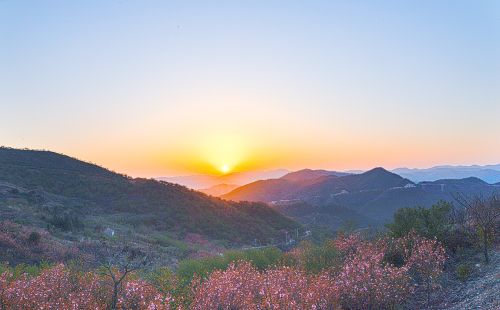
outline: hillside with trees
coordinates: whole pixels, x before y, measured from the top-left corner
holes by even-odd
[[[18,229],[37,231],[51,242],[70,243],[75,246],[83,241],[90,242],[105,238],[113,240],[122,238],[146,246],[153,244],[167,256],[183,256],[188,252],[204,250],[203,245],[209,243],[215,246],[209,248],[221,248],[253,243],[257,239],[262,243],[282,237],[284,230],[297,228],[298,224],[262,203],[236,202],[221,200],[181,186],[150,179],[134,179],[108,170],[101,167],[52,152],[0,148],[0,213],[3,221],[7,220],[22,226]],[[185,245],[186,242],[195,245],[191,247]]]

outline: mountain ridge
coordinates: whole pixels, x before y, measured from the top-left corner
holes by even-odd
[[[274,191],[278,183],[281,189],[276,190],[282,194],[275,196],[266,194],[262,194],[258,197],[265,198],[261,201],[268,202],[284,199],[296,199],[306,195],[317,195],[322,191],[334,189],[341,191],[346,190],[350,191],[357,190],[375,189],[382,183],[387,183],[382,187],[392,187],[414,183],[386,170],[385,168],[378,167],[361,174],[349,174],[338,176],[333,172],[330,174],[322,172],[325,170],[320,170],[315,174],[316,178],[308,178],[302,179],[294,178],[292,182],[285,176],[279,179],[269,180],[263,180],[251,183],[236,189],[221,197],[226,199],[241,200],[257,200],[252,195],[252,191],[258,190],[262,191]],[[309,171],[307,176],[313,175]],[[289,186],[288,190],[285,189]]]
[[[500,164],[496,164],[492,165],[472,165],[468,166],[464,165],[460,165],[456,166],[452,165],[444,165],[427,168],[399,168],[392,170],[394,172],[415,182],[430,181],[434,181],[440,179],[457,179],[471,177],[477,177],[491,184],[500,182]]]
[[[416,183],[383,168],[378,167],[360,174],[352,174],[341,177],[324,175],[312,180],[307,180],[307,184],[302,184],[298,181],[287,183],[280,179],[255,182],[236,189],[228,194],[221,196],[226,199],[257,201],[263,201],[279,207],[283,210],[295,210],[295,213],[289,212],[284,214],[296,215],[297,208],[289,205],[304,203],[321,209],[325,216],[332,212],[325,209],[328,205],[347,208],[359,214],[373,219],[375,224],[389,220],[398,208],[420,206],[429,207],[440,200],[454,201],[453,195],[458,192],[470,194],[491,193],[499,188],[495,185],[489,184],[478,178],[472,177],[461,179],[446,179]],[[271,182],[279,182],[280,188],[276,189],[276,185]],[[298,219],[308,218],[303,213]],[[304,210],[314,210],[308,207]],[[254,195],[257,190],[258,195]]]

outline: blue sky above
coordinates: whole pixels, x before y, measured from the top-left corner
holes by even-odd
[[[17,147],[46,148],[94,161],[136,175],[150,175],[195,171],[200,167],[177,160],[189,152],[191,161],[206,162],[206,152],[196,146],[215,139],[214,147],[225,151],[232,146],[218,144],[236,140],[244,141],[245,156],[259,163],[246,168],[297,168],[305,166],[331,168],[368,168],[373,165],[396,166],[426,166],[445,163],[500,163],[500,5],[498,1],[449,1],[42,1],[0,1],[0,144]],[[272,153],[281,154],[271,160],[254,160]]]

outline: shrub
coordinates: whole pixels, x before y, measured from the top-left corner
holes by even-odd
[[[36,245],[40,242],[41,236],[39,233],[34,231],[35,232],[31,232],[28,237],[28,242],[31,244]]]
[[[231,264],[226,271],[218,270],[211,274],[208,280],[202,283],[195,282],[193,302],[189,308],[194,309],[336,309],[338,304],[336,287],[332,285],[333,281],[326,273],[318,276],[309,275],[299,269],[288,267],[273,268],[260,272],[247,262],[241,262],[237,264]]]
[[[393,265],[397,267],[401,267],[405,265],[407,263],[405,255],[405,247],[403,243],[400,239],[387,239],[387,247],[385,251],[383,262]]]
[[[431,289],[436,285],[438,277],[442,273],[447,256],[446,255],[445,250],[436,239],[427,239],[412,233],[403,239],[407,246],[405,250],[408,268],[409,267],[416,276],[418,280],[424,284],[427,294],[427,303],[430,302]]]
[[[229,264],[240,260],[250,262],[253,266],[259,270],[264,270],[269,267],[277,264],[281,257],[282,253],[279,249],[272,247],[267,248],[259,249],[254,249],[239,251],[229,251],[225,252],[223,257],[225,261]]]
[[[342,263],[342,253],[336,248],[335,243],[331,241],[326,241],[321,245],[316,245],[311,242],[307,241],[300,243],[299,246],[292,250],[282,261],[282,265],[295,265],[308,272],[317,274],[326,269],[330,269],[330,271],[337,270],[339,269]]]
[[[83,229],[84,225],[82,221],[79,217],[75,215],[65,214],[61,215],[57,214],[53,214],[49,219],[48,222],[55,227],[63,231],[78,231]]]
[[[342,236],[322,246],[316,246],[310,243],[301,244],[300,247],[282,257],[281,262],[285,261],[288,266],[274,267],[261,271],[247,262],[233,263],[225,270],[217,270],[210,274],[204,281],[199,278],[193,282],[192,309],[239,309],[243,308],[260,309],[337,309],[341,307],[347,309],[377,309],[394,308],[403,303],[414,288],[413,280],[424,281],[429,289],[442,271],[445,256],[443,247],[435,240],[429,240],[413,234],[402,239],[381,239],[371,242],[361,239],[358,235]],[[400,254],[400,266],[389,263],[386,258],[388,251],[392,247]],[[319,257],[324,256],[318,261],[309,261],[311,253],[318,253]],[[327,249],[336,255],[323,255]],[[308,266],[315,266],[308,270]],[[325,259],[335,257],[333,260]]]
[[[368,309],[391,308],[405,300],[405,299],[412,290],[411,284],[407,266],[398,267],[383,262],[387,245],[386,240],[380,240],[377,242],[359,242],[353,250],[351,246],[347,248],[351,251],[339,275],[337,284],[340,291],[340,298],[342,306],[348,309]]]
[[[496,237],[498,226],[500,223],[500,195],[494,194],[487,198],[480,195],[477,195],[470,198],[460,194],[455,197],[458,203],[460,203],[465,209],[467,221],[475,230],[480,242],[483,251],[484,259],[487,264],[489,263],[489,249]]]
[[[72,246],[65,242],[52,237],[47,231],[41,229],[33,230],[33,228],[7,221],[0,221],[0,261],[5,261],[14,265],[22,263],[34,264],[43,261],[59,262],[82,255],[76,247]]]
[[[99,277],[95,272],[74,272],[61,264],[42,270],[37,276],[30,276],[26,273],[20,275],[16,278],[14,272],[8,270],[0,274],[0,309],[91,309],[105,309],[109,308],[111,296],[111,288],[104,279]],[[123,287],[118,298],[117,309],[170,309],[170,303],[172,299],[169,294],[162,293],[149,283],[139,279],[133,279],[126,282]]]
[[[128,281],[125,285],[122,293],[118,300],[117,307],[119,309],[145,309],[165,310],[170,309],[170,302],[173,301],[170,295],[161,294],[158,290],[148,283],[147,283],[142,280],[135,280],[131,281]]]
[[[469,264],[461,264],[457,266],[456,270],[456,274],[460,281],[464,282],[471,276],[472,270]]]
[[[9,309],[27,309],[58,308],[73,309],[75,304],[82,308],[100,308],[103,306],[97,298],[98,286],[97,278],[91,274],[79,276],[75,278],[71,277],[69,273],[62,264],[42,271],[38,276],[31,278],[26,276],[22,276],[18,279],[9,283],[4,287],[2,304]]]
[[[263,270],[271,266],[278,264],[282,256],[282,253],[278,248],[270,248],[234,251],[227,251],[221,256],[216,256],[199,259],[193,259],[181,261],[177,270],[177,274],[181,282],[185,284],[189,283],[195,275],[202,278],[206,278],[210,273],[216,270],[224,270],[232,263],[239,261],[245,261],[250,263],[259,270]]]
[[[258,298],[261,288],[262,279],[260,274],[250,263],[242,263],[238,265],[231,264],[225,271],[219,270],[214,271],[206,281],[202,283],[194,280],[193,285],[194,297],[190,308],[195,309],[249,309],[256,308],[258,302]]]
[[[393,237],[401,238],[413,231],[422,236],[431,239],[436,238],[441,242],[445,242],[450,235],[452,227],[449,218],[450,212],[453,208],[453,205],[447,202],[441,201],[429,208],[424,208],[420,207],[414,208],[403,208],[398,210],[394,215],[394,219],[392,223],[386,225]]]

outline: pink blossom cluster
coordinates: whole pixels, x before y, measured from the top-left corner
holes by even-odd
[[[98,275],[92,272],[83,273],[79,272],[71,272],[61,264],[43,271],[40,275],[30,278],[24,275],[14,280],[10,272],[4,272],[0,277],[0,309],[26,310],[37,309],[107,309],[112,294],[111,289]],[[152,286],[141,280],[130,280],[125,283],[119,297],[117,309],[140,309],[157,310],[170,309],[169,305],[172,300],[170,296],[162,294]]]
[[[425,283],[429,286],[430,285],[434,284],[437,279],[442,272],[447,256],[445,250],[437,240],[423,238],[413,233],[407,236],[404,240],[405,243],[410,245],[405,247],[405,254],[407,258],[407,264],[421,279]]]
[[[412,291],[411,279],[409,275],[407,266],[397,267],[385,262],[384,261],[385,251],[387,246],[385,240],[381,240],[373,243],[363,242],[359,243],[353,252],[348,256],[342,269],[336,280],[336,284],[339,288],[341,296],[341,304],[349,308],[390,308],[402,302]]]
[[[100,304],[97,293],[100,287],[97,277],[91,274],[86,274],[73,278],[70,275],[67,269],[62,265],[58,265],[52,268],[44,270],[41,274],[33,278],[29,278],[24,275],[14,281],[2,281],[0,290],[3,292],[1,297],[0,304],[9,309],[98,309]],[[13,277],[7,271],[1,277]]]
[[[218,270],[212,273],[208,280],[194,288],[194,299],[190,308],[195,309],[333,309],[337,308],[337,289],[333,284],[333,279],[325,272],[318,275],[309,275],[300,269],[289,267],[272,268],[260,273],[248,262],[242,262],[230,265],[225,271]]]
[[[176,302],[191,301],[186,306],[190,309],[371,309],[396,308],[414,291],[416,282],[425,282],[428,292],[441,273],[446,259],[444,248],[435,240],[426,239],[413,234],[404,238],[396,239],[379,239],[375,241],[367,241],[356,235],[341,236],[326,246],[335,248],[342,253],[342,260],[331,264],[320,271],[306,271],[299,256],[311,254],[298,249],[292,254],[297,257],[293,266],[276,266],[263,271],[258,270],[248,262],[239,262],[231,264],[226,270],[217,270],[211,273],[206,280],[195,279],[191,284],[191,291],[176,295]],[[113,288],[109,279],[95,272],[84,272],[71,270],[61,264],[44,270],[37,276],[31,277],[24,275],[14,277],[12,273],[7,271],[0,275],[0,309],[107,309],[113,296]],[[132,275],[126,277],[118,292],[117,309],[140,309],[157,310],[170,309],[174,301],[171,295]],[[392,264],[387,254],[391,251],[401,253],[402,263]]]
[[[157,289],[148,283],[142,280],[135,280],[133,281],[128,281],[124,286],[123,294],[118,299],[118,303],[117,305],[118,309],[137,309],[160,310],[165,310],[170,309],[170,302],[174,300],[168,295],[161,294]]]
[[[339,250],[345,253],[346,254],[351,254],[357,251],[359,247],[363,242],[362,238],[357,234],[353,234],[346,236],[342,234],[340,234],[333,242],[334,246]]]
[[[206,281],[194,287],[193,309],[335,309],[339,308],[354,309],[380,309],[393,308],[404,301],[415,289],[413,273],[436,279],[442,271],[445,259],[444,248],[434,240],[429,240],[413,235],[403,239],[381,239],[373,242],[365,241],[357,235],[341,236],[332,242],[344,255],[345,259],[339,272],[333,268],[325,270],[316,275],[309,274],[299,267],[276,267],[260,272],[247,263],[232,264],[226,271],[219,270],[212,273]],[[386,261],[385,256],[389,246],[395,244],[406,257],[403,266],[396,266]],[[297,249],[291,254],[295,257],[302,255],[301,249]],[[296,259],[300,262],[300,257]]]

